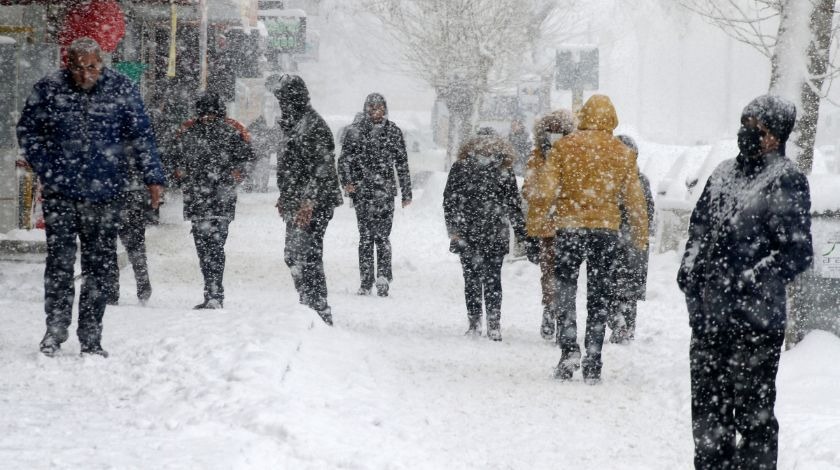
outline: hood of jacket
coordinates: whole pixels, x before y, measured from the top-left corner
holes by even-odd
[[[579,121],[578,130],[596,130],[612,132],[618,125],[618,120],[616,111],[609,97],[597,94],[590,97],[580,110],[578,115]]]
[[[515,151],[508,141],[498,136],[494,135],[482,135],[470,138],[460,147],[458,155],[458,160],[468,162],[483,167],[499,167],[510,168],[515,158]]]
[[[279,85],[274,92],[275,96],[278,100],[283,115],[282,120],[288,123],[297,122],[306,112],[310,105],[310,98],[308,90],[302,78],[296,75],[285,75],[280,81]]]
[[[571,134],[577,128],[577,122],[576,118],[572,112],[566,109],[561,109],[552,112],[538,119],[534,124],[534,136],[535,142],[534,154],[543,157],[547,154],[551,147],[550,135],[555,133],[565,135]]]

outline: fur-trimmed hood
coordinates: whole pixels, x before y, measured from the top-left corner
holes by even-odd
[[[559,109],[537,119],[534,124],[535,153],[543,157],[551,147],[550,134],[555,133],[559,133],[565,135],[571,134],[576,128],[578,124],[575,116],[570,110],[564,109]]]
[[[459,149],[458,156],[458,161],[465,161],[469,159],[480,165],[486,165],[491,164],[500,167],[511,168],[516,154],[512,146],[504,139],[495,135],[484,135],[473,137],[464,142]]]

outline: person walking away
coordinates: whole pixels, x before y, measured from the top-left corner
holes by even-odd
[[[359,264],[361,283],[358,295],[369,295],[375,282],[378,296],[387,296],[392,278],[392,248],[389,238],[392,227],[394,212],[394,199],[397,194],[397,179],[400,187],[402,207],[407,207],[412,199],[410,174],[404,138],[401,129],[388,118],[388,108],[384,97],[378,93],[371,93],[365,100],[362,120],[349,128],[344,138],[338,164],[340,180],[345,192],[350,196],[356,213],[359,232]],[[374,263],[374,250],[376,254],[376,263]]]
[[[573,113],[569,110],[561,109],[542,117],[535,122],[534,131],[536,145],[527,164],[522,191],[523,198],[526,204],[526,227],[532,249],[529,258],[537,261],[540,267],[541,276],[540,280],[541,286],[543,311],[540,333],[544,340],[555,340],[557,317],[557,310],[554,302],[555,266],[554,241],[556,229],[552,215],[548,210],[553,203],[556,195],[548,193],[544,179],[547,175],[544,163],[553,144],[575,130],[577,123]]]
[[[581,264],[585,261],[587,268],[587,309],[585,343],[586,355],[582,360],[584,382],[595,385],[601,381],[602,360],[601,355],[610,303],[615,296],[615,254],[621,217],[618,203],[623,200],[627,208],[633,242],[639,250],[647,250],[648,230],[645,203],[634,156],[630,150],[612,134],[619,122],[610,98],[604,95],[592,95],[579,112],[578,131],[554,143],[545,163],[545,194],[556,195],[553,204],[548,208],[557,229],[555,240],[555,299],[558,315],[561,358],[555,370],[555,377],[568,381],[581,365],[577,333],[575,304],[577,280]]]
[[[226,117],[226,108],[220,97],[212,92],[206,92],[197,99],[195,105],[195,119],[184,122],[173,145],[176,178],[180,180],[183,196],[183,217],[192,223],[192,233],[204,282],[204,300],[193,309],[223,309],[225,293],[223,281],[226,258],[224,247],[228,236],[230,223],[234,220],[237,197],[237,185],[244,180],[246,168],[255,158],[248,133],[240,123]]]
[[[118,236],[124,247],[133,270],[136,284],[136,295],[141,305],[145,305],[151,296],[152,290],[149,276],[146,252],[145,235],[146,224],[149,220],[149,204],[147,191],[136,165],[132,163],[128,168],[128,183],[126,188],[119,196]],[[118,305],[120,294],[120,271],[118,262],[114,261],[110,266],[106,287],[107,305]],[[136,157],[130,150],[125,156],[132,159]]]
[[[508,141],[514,150],[516,157],[513,163],[513,171],[516,176],[524,176],[528,160],[532,150],[532,144],[524,123],[522,117],[516,117],[511,122],[508,137]]]
[[[487,337],[494,341],[501,341],[500,323],[502,296],[501,272],[503,259],[509,250],[511,224],[517,239],[525,242],[526,234],[519,193],[511,167],[516,153],[505,140],[497,136],[492,129],[482,128],[477,136],[466,141],[459,150],[457,161],[451,166],[444,192],[443,203],[445,220],[450,240],[450,251],[459,255],[463,271],[465,296],[469,325],[466,334],[472,336],[481,336],[482,303],[486,315]]]
[[[695,447],[694,464],[696,469],[775,469],[777,464],[779,426],[774,414],[776,379],[786,323],[786,285],[811,265],[813,258],[810,211],[810,193],[807,179],[785,155],[786,142],[795,124],[796,108],[791,102],[772,94],[754,98],[742,111],[738,140],[739,153],[736,158],[722,162],[711,175],[691,215],[688,240],[677,279],[680,288],[685,294],[692,336],[689,350],[692,402],[692,428]]]
[[[67,67],[38,81],[26,102],[17,126],[18,141],[27,161],[38,176],[43,187],[43,206],[47,244],[45,271],[45,298],[46,332],[40,344],[40,351],[47,356],[55,356],[67,339],[74,300],[74,265],[76,257],[76,239],[80,239],[82,281],[80,290],[77,334],[83,355],[109,355],[101,346],[104,313],[106,308],[106,282],[111,263],[115,262],[119,195],[125,190],[128,165],[135,165],[150,193],[152,208],[159,204],[165,180],[153,135],[139,90],[128,78],[104,66],[100,46],[91,38],[79,38],[68,47]],[[129,148],[138,158],[125,158]]]
[[[343,203],[336,168],[333,136],[325,121],[311,106],[308,90],[303,79],[295,75],[285,75],[277,82],[273,92],[279,103],[282,114],[280,125],[283,136],[278,148],[277,182],[279,194],[276,206],[286,225],[284,257],[302,304],[311,307],[327,325],[333,325],[332,311],[328,303],[328,295],[323,263],[323,238],[335,208]]]
[[[609,341],[616,344],[625,344],[635,338],[635,332],[638,300],[645,300],[649,250],[640,251],[633,245],[628,210],[622,200],[620,206],[621,222],[618,234],[619,238],[615,256],[616,264],[616,293],[611,306],[607,324],[611,330]],[[653,232],[654,210],[654,202],[648,178],[639,171],[640,184],[644,193],[649,234]],[[616,137],[629,148],[637,159],[638,155],[638,148],[635,142],[630,136],[620,135]]]

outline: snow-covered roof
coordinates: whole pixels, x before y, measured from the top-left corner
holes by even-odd
[[[16,40],[10,37],[6,36],[0,36],[0,45],[16,44]]]

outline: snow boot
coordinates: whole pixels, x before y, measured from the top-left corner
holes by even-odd
[[[371,288],[360,287],[357,291],[356,294],[360,296],[367,296],[371,294]]]
[[[141,305],[146,305],[152,293],[152,289],[150,284],[148,278],[144,279],[139,279],[137,282],[137,296],[139,301]]]
[[[200,304],[194,306],[193,308],[194,310],[209,309],[223,309],[223,303],[216,299],[209,299]]]
[[[502,337],[500,331],[500,312],[491,312],[487,318],[487,336],[490,340],[495,341],[502,341]]]
[[[52,357],[56,355],[60,349],[61,344],[67,340],[68,336],[67,329],[62,327],[48,327],[44,337],[39,346],[40,350],[45,356]]]
[[[481,336],[482,332],[481,323],[481,317],[468,317],[469,321],[469,326],[467,331],[465,332],[465,336],[474,337]]]
[[[108,358],[109,354],[106,350],[103,349],[99,343],[93,343],[95,344],[82,345],[80,355],[83,356],[100,356],[104,358]]]
[[[554,371],[554,378],[561,380],[568,380],[572,379],[574,371],[580,368],[580,359],[581,355],[579,350],[577,348],[573,349],[564,349],[559,362]]]
[[[377,277],[376,283],[377,295],[381,297],[387,297],[389,294],[389,282],[387,278],[383,276]]]
[[[586,384],[593,385],[600,383],[601,379],[602,360],[600,354],[589,354],[582,360],[582,369],[584,381]]]
[[[317,311],[317,313],[322,320],[329,326],[333,326],[333,321],[330,307],[326,307],[326,308]]]

